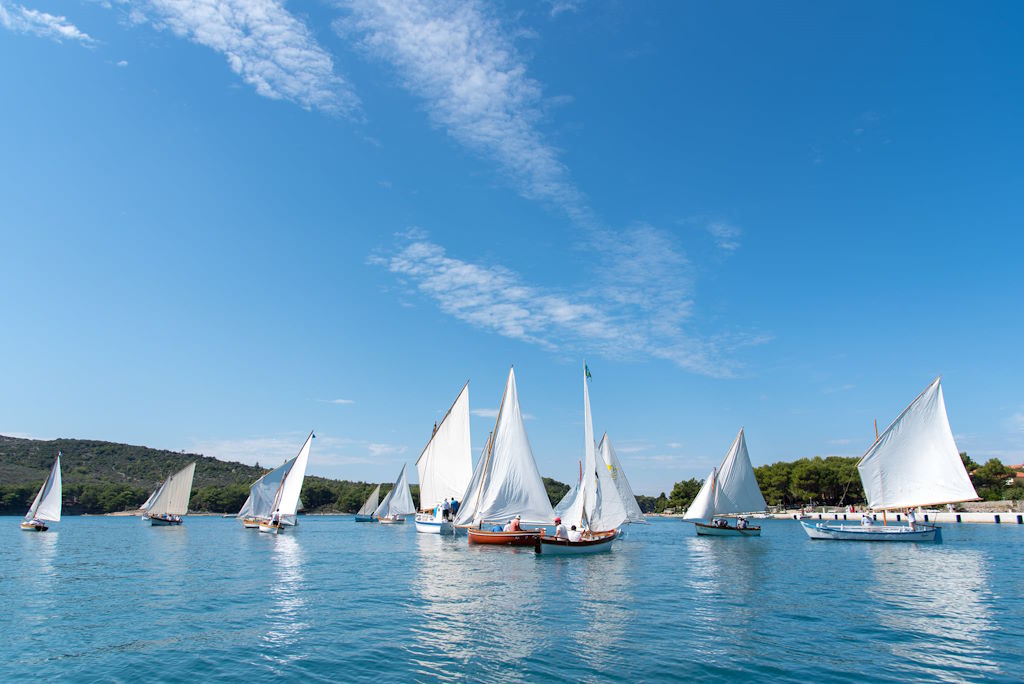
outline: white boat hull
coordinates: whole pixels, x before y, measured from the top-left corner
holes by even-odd
[[[48,530],[48,527],[45,523],[37,521],[26,522],[22,521],[19,528],[23,531],[43,532]]]
[[[244,529],[259,529],[259,520],[254,518],[242,518],[242,524]]]
[[[756,526],[751,526],[747,528],[741,529],[734,527],[716,527],[699,522],[695,524],[697,536],[736,537],[759,537],[761,533],[761,528]]]
[[[405,524],[405,521],[404,517],[394,517],[396,518],[388,517],[380,518],[377,521],[381,524]]]
[[[433,534],[453,534],[453,526],[450,521],[438,520],[432,515],[417,515],[415,519],[416,530],[418,533]]]
[[[567,539],[563,539],[546,536],[540,537],[536,550],[538,554],[550,556],[586,555],[610,551],[613,543],[618,537],[615,531],[607,533],[599,533],[592,539],[583,539],[577,542],[572,542]]]
[[[275,535],[279,534],[283,531],[283,527],[279,524],[275,524],[260,522],[259,525],[259,532],[262,533],[274,534]]]
[[[829,525],[821,522],[811,523],[800,521],[801,526],[811,539],[830,540],[898,542],[932,542],[941,541],[941,530],[938,526],[926,525],[917,525],[915,531],[906,526],[899,525],[883,526]]]

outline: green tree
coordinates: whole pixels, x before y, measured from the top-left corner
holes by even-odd
[[[675,483],[668,499],[667,505],[679,512],[689,507],[696,496],[699,492],[703,482],[694,478]]]

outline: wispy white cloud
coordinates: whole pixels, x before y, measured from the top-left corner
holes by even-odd
[[[202,440],[192,443],[189,451],[228,461],[233,461],[254,465],[258,463],[264,467],[274,467],[295,456],[304,441],[306,433],[296,432],[276,435],[227,439]],[[348,465],[387,463],[395,459],[389,457],[402,455],[407,450],[406,446],[357,439],[338,437],[318,433],[311,452],[309,469],[313,474]],[[334,476],[343,476],[335,471]]]
[[[338,405],[347,405],[356,404],[355,400],[347,399],[318,399],[318,401],[322,403],[326,403]]]
[[[393,66],[405,88],[423,100],[432,121],[459,143],[482,157],[496,161],[521,196],[556,206],[582,226],[595,223],[585,197],[575,186],[558,150],[542,134],[538,125],[546,108],[540,84],[527,75],[527,65],[514,46],[515,33],[504,28],[487,4],[470,0],[464,2],[416,0],[389,2],[382,0],[336,0],[350,13],[335,25],[344,37],[353,37],[364,50]]]
[[[331,55],[318,44],[307,25],[287,11],[279,0],[144,0],[129,5],[129,20],[134,23],[146,22],[221,53],[225,56],[231,69],[262,96],[294,102],[307,109],[316,109],[327,113],[353,115],[359,110],[359,101],[350,85],[336,73]],[[123,6],[127,0],[118,0]]]
[[[637,226],[617,237],[606,236],[609,243],[619,245],[618,251],[596,247],[602,259],[600,274],[586,287],[576,290],[556,289],[528,283],[516,272],[499,264],[475,263],[449,256],[443,247],[429,240],[422,231],[411,231],[400,236],[400,244],[395,253],[370,257],[370,263],[381,265],[436,303],[442,311],[473,326],[551,350],[592,351],[611,358],[650,357],[668,360],[687,370],[714,376],[730,376],[737,366],[729,357],[740,346],[764,341],[738,332],[703,339],[687,331],[692,312],[686,259],[661,232],[646,226]]]
[[[732,252],[736,250],[740,247],[740,243],[739,239],[743,232],[737,227],[729,223],[722,221],[713,221],[707,225],[707,229],[714,239],[719,248],[728,252]]]
[[[836,393],[849,391],[855,389],[856,385],[847,383],[842,385],[829,387],[822,389],[822,394],[832,394]]]
[[[86,33],[72,23],[65,17],[27,8],[19,4],[10,3],[0,0],[0,25],[13,32],[24,33],[46,38],[59,42],[66,40],[75,41],[88,47],[94,46],[97,42]]]
[[[548,4],[550,5],[550,16],[553,18],[558,16],[566,12],[575,12],[579,11],[580,7],[583,3],[583,0],[548,0]]]
[[[128,62],[125,60],[121,60],[116,63],[116,66],[123,68],[128,66]]]
[[[407,450],[407,445],[398,445],[386,443],[371,443],[367,445],[371,456],[376,457],[397,455],[404,454]]]

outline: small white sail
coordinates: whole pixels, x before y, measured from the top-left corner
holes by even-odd
[[[467,382],[437,428],[416,462],[419,477],[420,491],[419,505],[421,510],[432,510],[445,499],[456,499],[464,493],[472,475],[472,464],[468,386]]]
[[[704,481],[701,488],[684,515],[682,519],[689,520],[708,520],[714,516],[714,498],[713,491],[715,487],[716,474],[717,470],[713,469]]]
[[[60,464],[60,452],[47,478],[42,485],[25,517],[25,521],[37,520],[42,521],[59,522],[61,518],[62,506],[62,482]]]
[[[371,515],[376,509],[379,502],[380,485],[378,484],[368,498],[364,503],[357,513],[357,515]]]
[[[720,467],[709,476],[698,495],[685,514],[683,519],[709,519],[715,515],[723,515],[763,511],[767,506],[759,487],[749,457],[742,427]]]
[[[475,466],[469,483],[462,497],[458,499],[460,504],[454,521],[456,525],[468,525],[472,523],[474,513],[477,509],[478,498],[482,488],[481,485],[487,465],[487,457],[490,451],[490,446],[493,432],[488,438],[482,453]]]
[[[480,489],[472,508],[460,505],[458,524],[466,524],[476,519],[491,521],[505,521],[519,514],[525,522],[551,524],[554,514],[532,452],[519,405],[514,370],[510,369],[503,399],[501,404],[480,484]]]
[[[297,513],[300,495],[305,475],[312,440],[316,436],[311,432],[286,472],[273,508],[271,516],[277,515],[280,519],[293,518]]]
[[[252,495],[251,492],[236,515],[236,518],[243,518],[252,517]]]
[[[153,492],[145,502],[140,506],[140,510],[147,511],[163,489],[164,483],[161,483]]]
[[[949,425],[939,376],[896,418],[858,463],[858,469],[871,509],[909,508],[974,500],[978,497],[960,457]]]
[[[196,463],[193,462],[167,479],[148,508],[148,512],[151,517],[163,515],[175,515],[179,516],[186,515],[188,511],[188,506]]]
[[[645,523],[646,519],[638,503],[615,451],[606,432],[598,445],[598,452],[600,456],[599,467],[601,463],[609,470],[609,474],[617,489],[627,514],[628,523]]]
[[[591,411],[587,378],[586,364],[584,364],[583,383],[584,411],[584,458],[582,468],[582,477],[576,489],[576,496],[567,507],[563,518],[566,525],[575,525],[580,529],[590,525],[590,517],[594,514],[598,501],[596,461],[596,448],[594,443]]]
[[[416,512],[406,477],[406,466],[403,465],[400,475],[393,486],[375,512],[376,517],[380,518],[397,515],[411,515]]]
[[[554,507],[554,512],[558,517],[567,518],[567,512],[572,508],[578,494],[580,482],[576,482],[563,497]]]

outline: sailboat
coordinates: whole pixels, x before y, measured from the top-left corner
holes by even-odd
[[[598,465],[594,439],[588,385],[588,372],[584,363],[584,438],[585,455],[580,482],[572,492],[573,499],[565,503],[564,523],[580,533],[569,532],[569,537],[550,536],[542,534],[536,547],[537,552],[547,555],[567,555],[590,554],[609,550],[617,536],[617,528],[629,518],[610,471],[605,464]]]
[[[404,516],[414,514],[415,510],[406,476],[406,466],[404,463],[402,469],[392,488],[373,514],[381,524],[402,524],[406,521]]]
[[[979,498],[961,459],[948,422],[940,375],[917,397],[875,441],[858,463],[858,471],[871,509],[884,511],[915,508],[975,500]],[[935,525],[913,523],[909,526],[865,525],[857,526],[833,525],[800,521],[804,530],[811,539],[839,540],[941,542],[941,529]]]
[[[151,494],[144,503],[139,507],[142,512],[142,522],[149,522],[149,509],[154,501],[156,500],[163,488],[165,483],[161,483],[161,485],[155,490]]]
[[[62,483],[60,463],[61,451],[58,455],[47,478],[36,495],[31,506],[20,525],[22,531],[35,531],[40,532],[48,530],[47,522],[59,522],[61,518],[62,506]]]
[[[627,523],[647,524],[647,522],[628,481],[624,470],[606,432],[604,433],[598,446],[598,453],[600,457],[599,464],[603,463],[608,470],[618,492],[627,514]]]
[[[152,526],[160,526],[179,525],[183,523],[182,516],[187,514],[196,463],[193,462],[181,470],[171,475],[157,490],[152,497],[146,510],[145,517]]]
[[[451,520],[446,519],[442,504],[445,500],[452,502],[464,493],[472,477],[472,465],[469,412],[468,380],[436,429],[416,462],[420,487],[419,513],[415,516],[416,532],[439,534],[453,532]]]
[[[266,473],[251,485],[249,496],[236,516],[242,521],[243,529],[259,529],[259,521],[268,521],[273,511],[279,489],[286,475],[294,464],[296,456],[274,469]]]
[[[544,484],[536,465],[527,435],[519,404],[513,367],[509,374],[499,409],[494,430],[463,497],[455,521],[456,529],[466,529],[470,543],[535,547],[541,533],[539,529],[510,532],[501,531],[501,525],[514,519],[535,524],[552,525],[554,515]],[[498,528],[485,528],[487,522]]]
[[[375,519],[374,516],[379,500],[380,485],[378,484],[359,510],[355,516],[355,522],[371,522]]]
[[[760,536],[761,528],[756,526],[743,527],[745,520],[729,527],[724,518],[715,518],[719,516],[765,511],[767,506],[759,487],[749,457],[742,427],[720,466],[712,471],[684,515],[684,519],[695,523],[697,535],[706,536]]]
[[[293,526],[297,523],[295,518],[298,509],[301,491],[305,475],[311,444],[316,435],[311,431],[296,457],[282,465],[283,475],[275,494],[267,516],[258,520],[259,532],[264,533],[278,534],[283,531],[285,526]],[[270,474],[265,477],[269,478]]]

